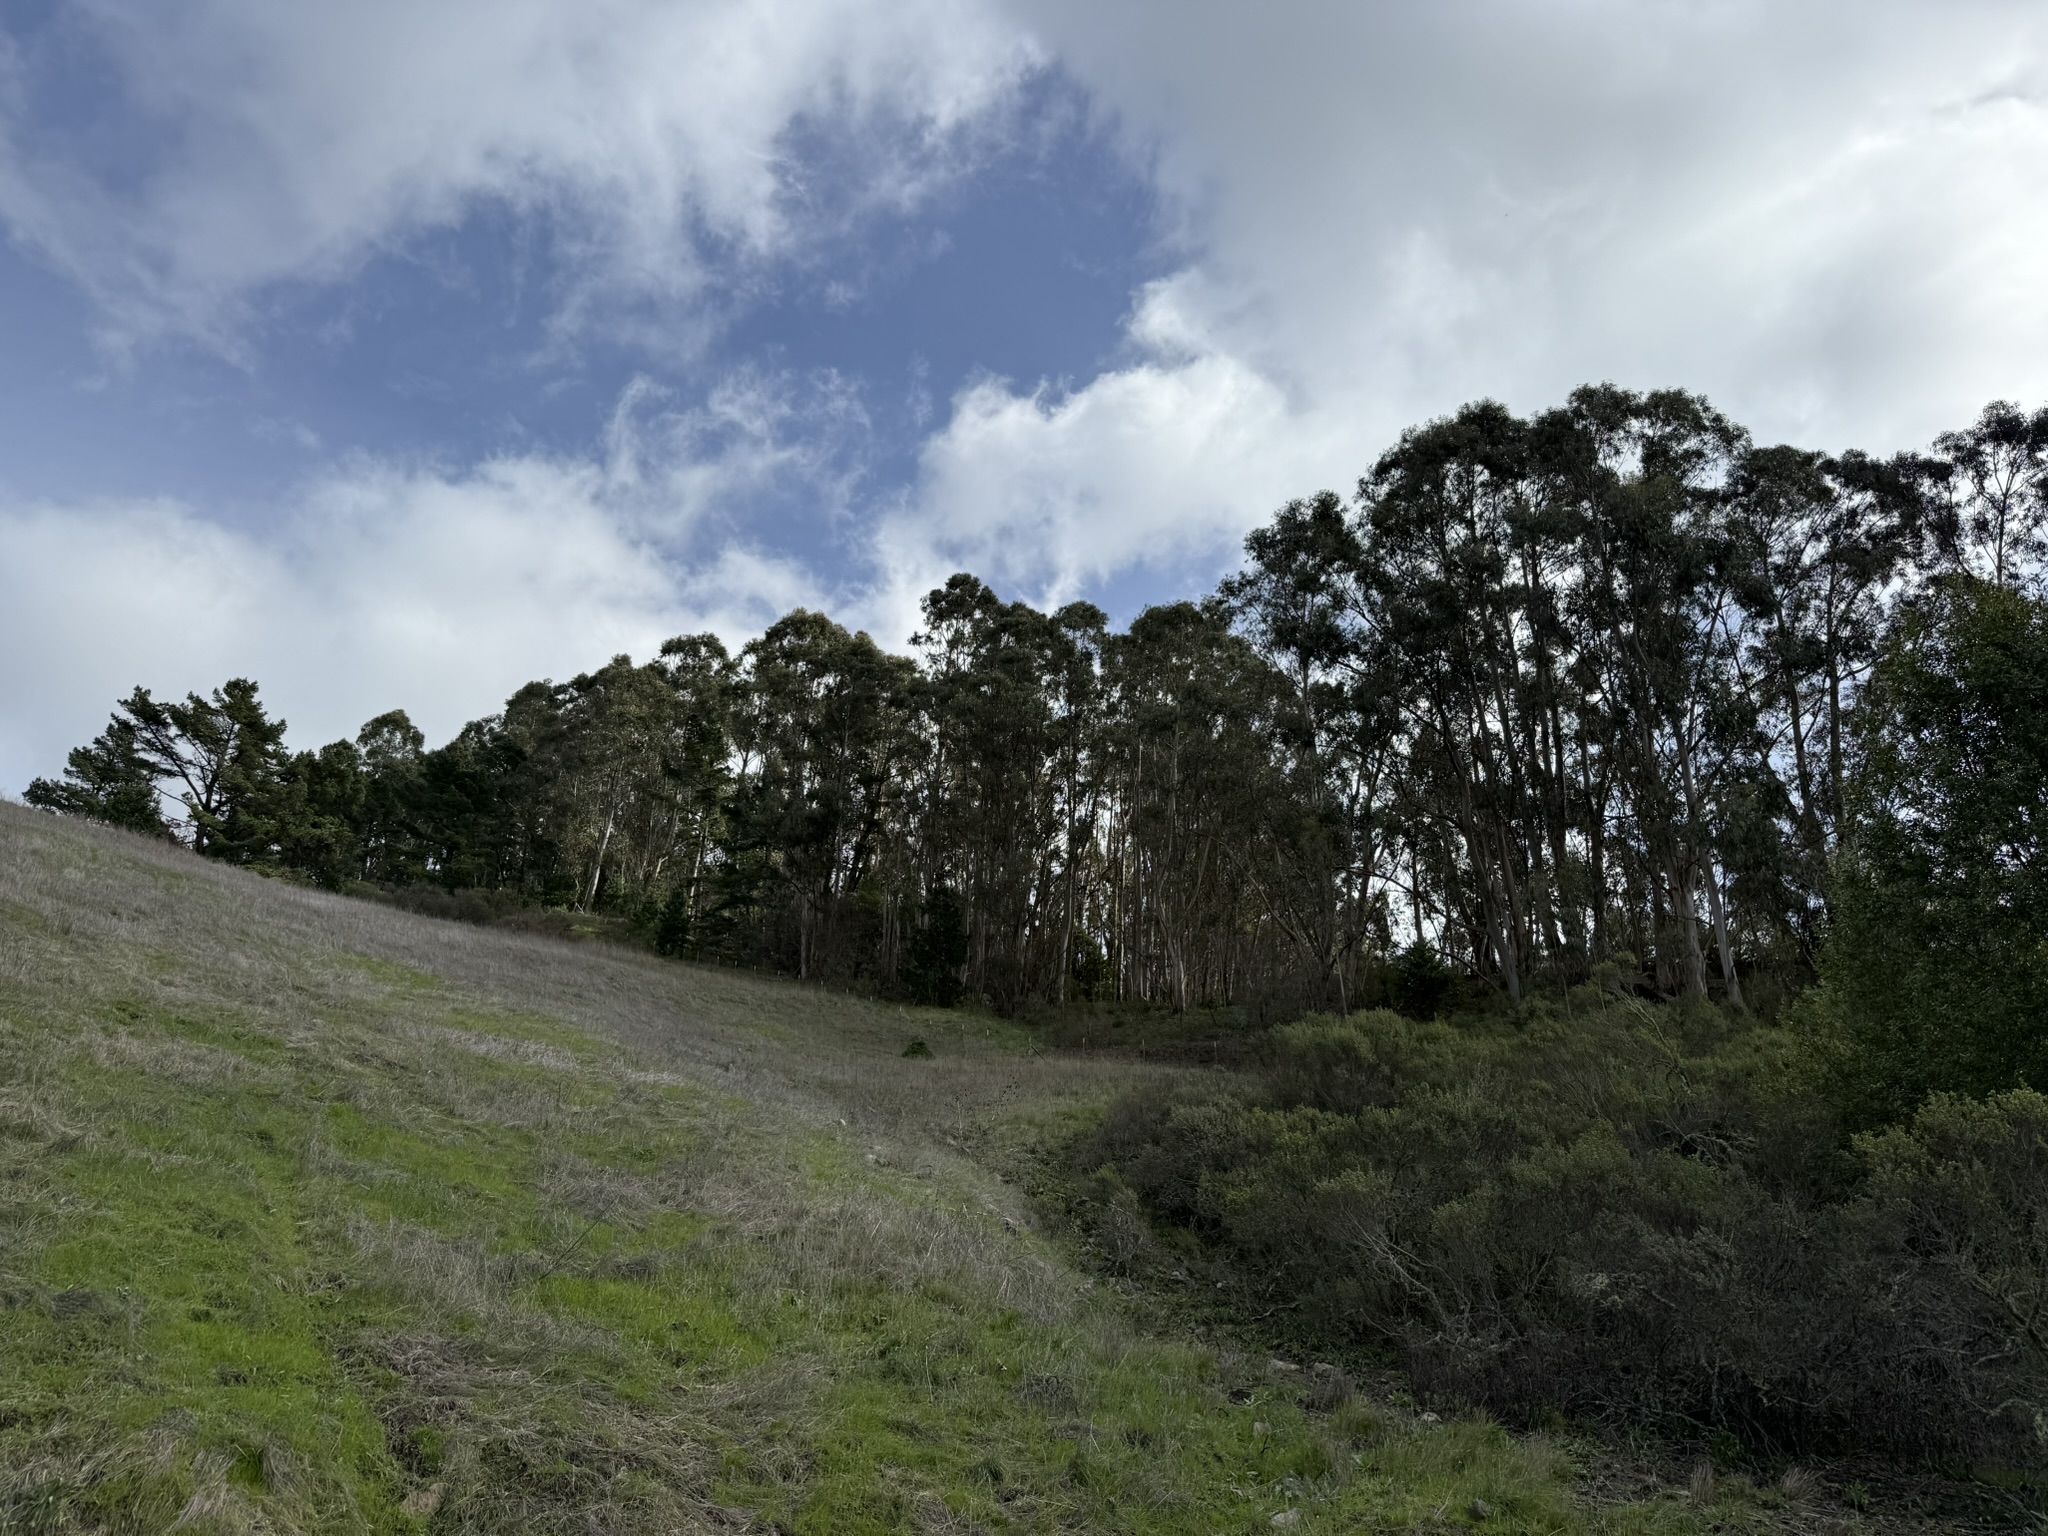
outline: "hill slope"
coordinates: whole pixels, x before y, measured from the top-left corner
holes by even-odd
[[[32,1531],[1270,1530],[1692,1530],[1677,1500],[1594,1509],[1573,1500],[1571,1458],[1556,1444],[1316,1393],[1311,1374],[1140,1330],[1116,1298],[1070,1265],[999,1170],[1014,1149],[1159,1067],[1037,1054],[1001,1027],[609,950],[422,919],[224,870],[165,846],[0,805],[0,1529]],[[914,1034],[932,1042],[931,1060],[902,1056]]]

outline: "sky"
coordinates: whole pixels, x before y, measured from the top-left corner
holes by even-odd
[[[707,628],[735,645],[799,604],[903,646],[923,592],[960,568],[1033,603],[1090,598],[1124,621],[1146,603],[1201,593],[1236,563],[1244,534],[1291,497],[1352,485],[1403,429],[1482,397],[1537,411],[1586,381],[1700,390],[1762,440],[1890,453],[1967,422],[1991,399],[2048,402],[2048,6],[1987,0],[1415,0],[1122,0],[356,0],[348,6],[279,6],[272,0],[0,0],[0,792],[55,771],[134,685],[176,695],[251,675],[305,747],[401,706],[438,742],[534,677],[562,678]]]

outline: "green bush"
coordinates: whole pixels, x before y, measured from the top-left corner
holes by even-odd
[[[1934,1095],[1909,1124],[1859,1142],[1870,1183],[1855,1211],[1881,1280],[1889,1289],[1891,1304],[1913,1321],[1906,1341],[1929,1369],[1949,1360],[1993,1361],[1995,1369],[1965,1374],[1957,1382],[1977,1414],[2034,1438],[2036,1451],[2048,1446],[2048,1097],[2023,1088],[1979,1102],[1952,1095]]]
[[[1191,1239],[1310,1349],[1395,1356],[1426,1397],[1478,1403],[1531,1423],[1556,1416],[1731,1434],[1755,1449],[1854,1447],[2036,1458],[2035,1406],[2048,1401],[2048,1369],[2029,1308],[2048,1310],[2048,1102],[2028,1093],[1977,1105],[1937,1099],[1907,1126],[1845,1152],[1823,1108],[1785,1089],[1794,1046],[1782,1031],[1617,1002],[1591,1002],[1569,1018],[1538,1013],[1522,1026],[1421,1023],[1390,1013],[1307,1021],[1273,1033],[1270,1069],[1256,1081],[1156,1091],[1121,1102],[1075,1152],[1099,1186],[1112,1178],[1164,1238]],[[1116,1226],[1120,1268],[1144,1253],[1122,1199],[1089,1206]]]
[[[1959,578],[1937,586],[1907,610],[1884,648],[1856,713],[1849,841],[1830,882],[1830,939],[1821,956],[1822,987],[1805,1004],[1827,1087],[1859,1127],[1875,1128],[1910,1115],[1933,1091],[1984,1095],[2023,1085],[2048,1089],[2048,852],[2041,841],[2048,823],[2048,605],[2009,590]]]
[[[1388,968],[1388,993],[1395,1010],[1408,1017],[1423,1020],[1434,1019],[1450,997],[1458,979],[1456,973],[1442,960],[1434,949],[1419,939],[1396,955]]]

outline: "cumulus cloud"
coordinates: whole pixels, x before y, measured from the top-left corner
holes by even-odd
[[[917,599],[952,570],[965,568],[1047,603],[1066,601],[1136,566],[1201,583],[1211,576],[1216,549],[1234,539],[1273,491],[1318,464],[1331,470],[1342,464],[1341,444],[1325,443],[1318,454],[1286,396],[1275,384],[1192,328],[1183,281],[1156,284],[1143,295],[1129,330],[1142,358],[1068,393],[1044,385],[1024,394],[993,378],[972,384],[953,401],[950,419],[923,447],[916,493],[878,520],[875,544],[881,583],[870,601],[882,633],[905,633],[915,627]]]
[[[1765,437],[1885,450],[1919,444],[1996,396],[2048,397],[2048,290],[2037,277],[2048,228],[2048,14],[2027,4],[1647,5],[1599,0],[1400,7],[1190,0],[1172,10],[1019,0],[1014,12],[1103,107],[1172,210],[1187,269],[1133,309],[1130,361],[1056,397],[1028,384],[971,388],[925,451],[919,491],[884,530],[893,558],[948,548],[1052,588],[1178,552],[1227,562],[1238,534],[1289,495],[1346,484],[1405,426],[1485,396],[1534,410],[1590,380],[1700,389]]]
[[[345,6],[278,6],[259,0],[205,0],[169,8],[80,0],[28,39],[0,45],[0,214],[20,237],[91,290],[124,336],[180,329],[229,346],[251,300],[272,284],[339,278],[422,227],[454,223],[484,199],[550,218],[577,279],[565,311],[682,299],[734,282],[733,265],[797,248],[867,204],[902,203],[945,170],[954,140],[1035,65],[1024,37],[973,0],[579,0],[365,0]],[[58,58],[88,55],[121,83],[75,131],[36,97]],[[805,119],[827,121],[842,152],[830,196],[791,179],[788,134]],[[130,114],[117,167],[101,153],[119,111]]]
[[[438,739],[533,677],[570,675],[623,650],[645,660],[668,635],[711,629],[736,646],[792,605],[823,602],[814,574],[795,562],[732,540],[698,552],[672,520],[649,515],[648,484],[696,476],[733,482],[762,472],[744,444],[732,461],[654,468],[640,446],[606,460],[502,458],[453,473],[363,460],[306,485],[280,529],[234,531],[172,502],[0,507],[0,653],[39,660],[11,674],[0,714],[0,784],[19,793],[30,777],[60,769],[65,751],[96,732],[114,700],[139,683],[172,695],[254,675],[301,747],[349,734],[374,713],[401,706]]]
[[[2048,16],[2026,3],[1768,5],[1760,0],[1644,5],[1615,0],[1487,0],[1442,7],[1241,6],[1193,0],[1168,28],[1069,0],[1025,0],[1046,45],[1118,113],[1179,209],[1211,286],[1222,340],[1261,370],[1318,397],[1339,391],[1409,417],[1481,393],[1548,396],[1589,376],[1655,374],[1733,395],[1793,426],[1804,417],[1776,401],[1819,380],[1834,406],[1815,426],[1918,434],[1946,421],[1935,388],[1984,388],[1969,374],[2001,373],[2011,388],[2048,383],[2042,350],[2020,340],[2048,330],[2048,305],[2024,253],[2048,233]],[[1852,330],[1865,340],[1846,367],[1832,344]],[[1930,389],[1920,365],[1963,363]]]

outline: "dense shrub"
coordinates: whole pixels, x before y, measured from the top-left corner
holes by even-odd
[[[1830,883],[1831,934],[1821,958],[1823,986],[1804,1004],[1825,1058],[1829,1090],[1861,1127],[1891,1123],[1938,1090],[1983,1095],[2022,1085],[2048,1089],[2048,817],[2048,606],[2011,591],[1960,578],[1937,585],[1906,610],[1878,661],[1858,712],[1850,800],[1853,834]]]
[[[1757,1448],[1875,1445],[1932,1454],[2038,1455],[2037,1413],[2048,1406],[2048,1359],[2041,1342],[2048,1288],[2048,1101],[2025,1091],[1980,1104],[1937,1098],[1908,1123],[1845,1151],[1827,1114],[1784,1088],[1794,1044],[1781,1030],[1737,1027],[1703,1007],[1690,1013],[1614,1002],[1514,1025],[1421,1023],[1386,1012],[1277,1030],[1263,1078],[1155,1093],[1123,1102],[1078,1150],[1098,1223],[1110,1226],[1124,1267],[1145,1262],[1130,1211],[1141,1210],[1154,1235],[1199,1247],[1316,1349],[1393,1352],[1429,1396],[1477,1402],[1526,1419],[1550,1415],[1730,1431]]]

